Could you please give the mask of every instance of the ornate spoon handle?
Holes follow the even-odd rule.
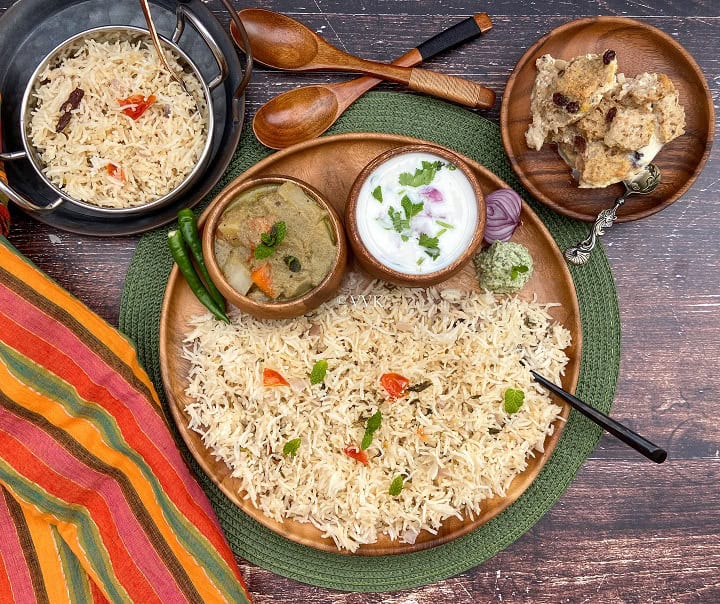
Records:
[[[625,202],[628,197],[635,194],[642,195],[652,193],[661,182],[661,174],[657,166],[651,163],[641,172],[631,180],[624,181],[625,192],[617,198],[613,207],[601,211],[594,223],[589,236],[584,240],[565,250],[564,255],[568,262],[578,266],[587,263],[599,237],[603,235],[606,229],[613,225],[617,218],[617,211]]]
[[[567,261],[575,265],[583,265],[589,260],[592,252],[596,245],[598,238],[603,235],[606,229],[612,226],[617,218],[617,210],[624,204],[627,194],[622,194],[616,201],[613,207],[604,210],[600,212],[592,228],[589,236],[581,242],[565,250],[564,254]]]

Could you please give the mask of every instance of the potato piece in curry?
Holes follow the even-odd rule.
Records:
[[[261,186],[242,193],[223,214],[216,230],[215,251],[219,266],[231,286],[240,293],[259,300],[288,300],[299,296],[319,285],[332,269],[337,253],[337,243],[329,214],[294,183],[286,182],[281,185]]]

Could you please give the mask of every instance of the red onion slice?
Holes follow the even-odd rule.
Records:
[[[511,237],[519,222],[522,205],[521,197],[514,191],[510,189],[500,189],[491,193],[485,197],[486,205],[487,219],[484,236],[486,242],[491,243],[498,241],[508,241]]]
[[[442,202],[444,199],[443,195],[437,188],[433,187],[426,187],[421,191],[421,195],[427,198],[432,202]]]

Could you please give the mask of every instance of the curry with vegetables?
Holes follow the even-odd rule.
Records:
[[[287,300],[298,297],[319,285],[332,270],[337,251],[337,242],[330,217],[326,211],[293,182],[286,182],[280,185],[264,185],[243,192],[223,213],[215,233],[215,254],[219,265],[229,284],[240,293],[259,300]]]

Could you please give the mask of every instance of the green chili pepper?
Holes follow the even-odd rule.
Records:
[[[187,282],[189,286],[200,302],[219,320],[229,323],[231,323],[224,310],[210,295],[195,271],[195,270],[180,232],[176,230],[168,231],[168,244],[173,258]]]
[[[225,304],[224,298],[211,279],[204,260],[201,239],[198,231],[196,219],[191,209],[183,209],[178,212],[177,218],[180,231],[197,264],[202,279],[205,283],[208,291],[210,295],[222,309]]]

